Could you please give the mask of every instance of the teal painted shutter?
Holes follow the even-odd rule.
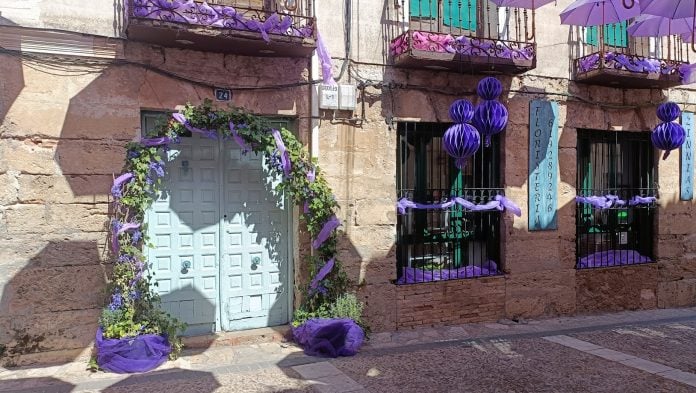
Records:
[[[413,17],[425,18],[429,18],[433,19],[437,17],[438,13],[438,0],[410,0],[410,16]]]
[[[475,31],[477,23],[477,11],[476,0],[443,0],[443,23],[448,26]]]
[[[628,43],[627,30],[627,21],[617,23],[608,25],[604,25],[604,43],[610,46],[619,47],[627,47]],[[598,31],[597,26],[591,26],[586,29],[586,43],[594,46],[598,46]]]

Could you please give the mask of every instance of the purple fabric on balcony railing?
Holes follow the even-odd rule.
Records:
[[[170,22],[182,23],[228,29],[259,32],[265,41],[269,43],[271,34],[301,37],[311,37],[313,33],[313,26],[309,23],[311,18],[296,18],[300,20],[307,20],[305,25],[294,25],[295,18],[291,15],[274,13],[267,16],[265,12],[260,10],[248,10],[229,6],[194,2],[193,0],[182,1],[152,0],[134,0],[133,15],[140,18],[155,19]]]
[[[286,177],[289,177],[292,166],[289,155],[287,151],[281,136],[280,131],[276,129],[272,129],[271,133],[275,141],[276,145],[280,158],[281,165],[283,170]]]
[[[501,195],[495,195],[494,200],[481,204],[476,204],[460,197],[454,197],[444,202],[432,204],[425,204],[414,202],[406,198],[400,199],[397,203],[397,210],[399,214],[405,214],[407,209],[448,209],[457,203],[468,210],[475,211],[497,210],[502,211],[507,209],[517,216],[521,216],[521,209],[509,199]]]
[[[619,69],[624,69],[632,72],[641,73],[660,73],[664,75],[670,75],[681,70],[677,65],[669,64],[661,60],[650,58],[646,58],[635,55],[628,55],[621,53],[615,53],[610,51],[604,53],[604,63],[600,64],[599,54],[597,53],[584,57],[579,60],[579,71],[584,73],[601,67]]]
[[[336,85],[336,82],[333,77],[333,71],[331,57],[325,44],[320,33],[317,31],[317,38],[316,43],[317,47],[316,51],[321,66],[323,83],[330,85]]]
[[[462,36],[455,38],[452,35],[433,32],[415,31],[405,33],[393,40],[390,44],[390,52],[392,56],[397,56],[408,51],[410,38],[413,49],[439,53],[449,53],[470,56],[493,57],[511,59],[521,59],[530,60],[534,58],[534,48],[533,44],[517,44],[501,40],[493,40],[481,38],[476,38],[472,39],[466,36]],[[520,45],[520,48],[513,47],[513,45]]]
[[[678,69],[681,75],[681,79],[684,84],[689,84],[696,83],[696,63],[694,64],[687,64],[683,65]]]
[[[499,274],[496,262],[488,259],[479,266],[468,266],[452,269],[425,269],[408,267],[404,267],[402,271],[402,276],[397,280],[397,284],[405,284],[427,282],[448,280],[466,278],[481,277],[495,275]]]
[[[652,262],[651,258],[641,255],[637,250],[609,250],[594,253],[578,259],[578,267],[581,268],[606,267],[615,266],[636,264]]]
[[[136,336],[131,338],[113,339],[104,338],[101,327],[98,327],[96,335],[97,365],[104,370],[116,373],[133,373],[149,371],[164,363],[168,358],[171,348],[167,338],[159,335],[147,334]]]
[[[363,329],[352,320],[347,318],[339,319],[333,319],[318,318],[307,320],[301,325],[292,329],[294,341],[303,347],[305,354],[312,356],[325,357],[352,356],[357,354],[365,338]]]
[[[238,133],[235,125],[231,120],[229,123],[229,128],[233,138],[235,141],[239,146],[241,148],[242,154],[246,154],[252,150]]]
[[[632,197],[629,201],[623,200],[615,195],[608,194],[603,196],[576,196],[575,199],[577,203],[581,203],[588,204],[598,209],[606,209],[614,207],[622,207],[627,205],[633,206],[654,204],[657,200],[657,198],[652,196],[642,197],[637,195]]]
[[[313,241],[312,246],[314,249],[318,249],[329,237],[333,231],[341,225],[340,220],[334,215],[325,223],[319,233]]]

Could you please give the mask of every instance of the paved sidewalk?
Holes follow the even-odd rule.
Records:
[[[696,308],[625,312],[595,316],[566,317],[528,321],[505,321],[374,334],[356,357],[330,360],[305,356],[298,347],[288,343],[268,343],[229,347],[217,346],[204,350],[187,350],[178,361],[169,362],[153,372],[128,376],[86,371],[86,363],[76,362],[58,366],[10,369],[0,369],[0,392],[168,392],[381,392],[511,391],[516,392],[539,391],[643,391],[696,392],[696,358],[690,355],[696,351]],[[575,383],[577,388],[568,388],[568,381]]]

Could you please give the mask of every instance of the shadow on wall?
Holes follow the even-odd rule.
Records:
[[[17,98],[25,86],[21,58],[15,55],[3,54],[0,57],[0,72],[3,76],[0,82],[0,125],[3,125],[6,116],[10,108]],[[0,25],[6,24],[7,19],[0,17]]]
[[[71,242],[50,242],[5,284],[0,302],[0,363],[4,366],[15,365],[19,357],[25,355],[30,359],[32,353],[56,351],[55,358],[61,361],[69,361],[78,356],[81,351],[91,346],[97,327],[97,322],[105,296],[103,289],[105,285],[105,267],[99,263],[100,259],[97,241],[73,241]],[[48,353],[41,357],[44,361],[51,361],[52,355]]]
[[[6,379],[2,380],[2,385],[3,391],[13,391],[26,392],[31,391],[36,392],[45,391],[49,391],[53,393],[71,393],[75,387],[75,385],[56,378],[48,377],[38,377],[36,378]],[[31,386],[30,390],[26,390],[27,386]]]

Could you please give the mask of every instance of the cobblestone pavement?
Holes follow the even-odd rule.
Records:
[[[606,315],[559,318],[536,321],[508,321],[374,334],[358,356],[330,360],[308,357],[292,344],[270,343],[231,347],[216,346],[203,351],[189,350],[177,361],[169,362],[154,372],[128,376],[88,372],[84,361],[58,366],[10,369],[0,369],[0,392],[99,392],[122,393],[157,392],[175,393],[250,392],[428,392],[696,392],[696,312],[696,308],[615,313]]]

